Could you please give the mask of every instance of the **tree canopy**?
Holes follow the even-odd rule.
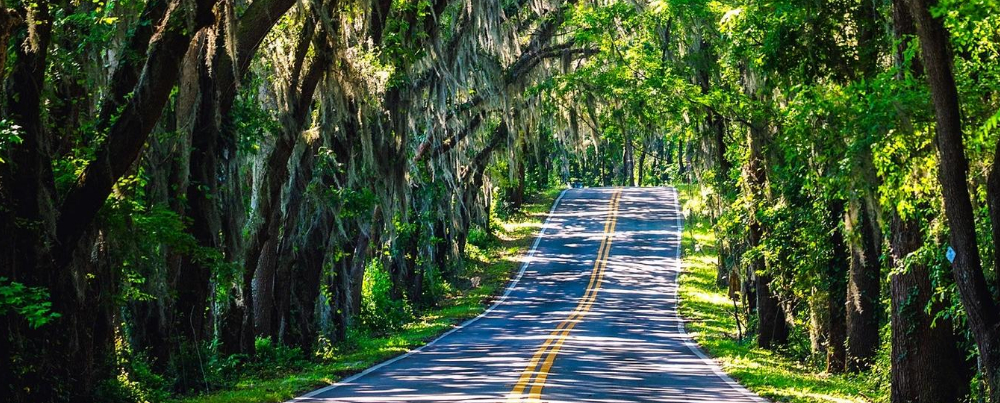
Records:
[[[515,215],[532,196],[555,186],[653,186],[696,182],[701,192],[686,210],[709,218],[719,239],[718,284],[729,289],[737,319],[747,324],[746,341],[823,366],[828,373],[864,373],[894,402],[1000,401],[1000,141],[1000,4],[993,0],[419,0],[0,0],[0,71],[3,75],[0,127],[0,380],[0,401],[142,401],[155,389],[177,396],[225,387],[210,373],[226,362],[248,362],[270,343],[316,354],[346,341],[353,330],[383,334],[468,285],[469,243],[493,233],[497,216]]]

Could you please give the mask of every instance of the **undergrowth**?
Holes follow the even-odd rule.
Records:
[[[704,204],[695,186],[679,186],[681,199],[687,216],[683,237],[683,272],[679,280],[680,312],[687,320],[686,327],[700,346],[720,363],[724,371],[752,391],[771,401],[801,403],[879,403],[887,401],[886,379],[883,372],[888,370],[887,346],[883,345],[883,351],[873,372],[852,375],[826,374],[821,363],[811,357],[808,336],[802,330],[805,326],[796,326],[788,345],[775,351],[758,348],[753,337],[739,338],[733,311],[733,303],[726,290],[716,285],[716,267],[717,257],[715,237],[711,223],[701,212]]]
[[[322,347],[310,358],[300,350],[282,346],[267,339],[258,340],[256,358],[237,357],[210,364],[218,367],[213,372],[229,373],[230,380],[224,389],[205,394],[167,400],[172,403],[262,403],[281,402],[336,381],[424,344],[461,322],[480,314],[504,287],[519,267],[521,256],[531,244],[560,189],[552,189],[543,192],[528,203],[516,214],[506,214],[503,219],[495,218],[489,228],[474,227],[470,232],[466,253],[466,265],[457,283],[465,286],[451,288],[445,300],[435,307],[416,313],[404,303],[389,298],[389,278],[385,270],[374,264],[367,267],[361,312],[345,341]]]

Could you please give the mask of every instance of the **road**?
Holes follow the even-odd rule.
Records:
[[[724,375],[712,361],[704,357],[682,330],[676,310],[676,278],[680,270],[679,247],[682,227],[675,188],[589,188],[567,190],[556,204],[522,271],[503,298],[487,312],[418,350],[333,385],[298,398],[294,402],[650,402],[763,402]]]

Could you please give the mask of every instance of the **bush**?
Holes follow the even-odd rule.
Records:
[[[256,356],[249,366],[249,370],[262,377],[269,377],[273,374],[281,374],[302,367],[306,359],[305,356],[299,347],[291,347],[273,342],[271,338],[256,338],[255,343]]]
[[[469,244],[474,245],[479,248],[484,249],[497,245],[497,239],[494,235],[478,225],[474,225],[470,227],[467,240]]]
[[[873,403],[889,403],[891,394],[891,374],[892,356],[891,333],[891,324],[887,323],[882,328],[880,332],[881,337],[879,350],[871,370],[867,373],[862,375],[864,382],[868,389],[865,395],[874,396]]]
[[[245,379],[267,379],[298,370],[307,366],[307,358],[300,348],[287,346],[276,343],[270,338],[255,338],[255,345],[256,354],[252,356],[244,354],[234,354],[226,356],[215,354],[210,351],[206,350],[205,354],[207,359],[205,383],[209,389],[222,389],[231,388]]]
[[[393,299],[391,295],[392,283],[388,272],[378,260],[373,260],[365,272],[362,288],[362,300],[358,320],[362,329],[374,334],[384,334],[398,329],[413,319],[412,307],[404,300]]]
[[[119,371],[114,378],[104,379],[99,383],[95,392],[95,401],[114,403],[154,402],[165,400],[169,395],[170,383],[161,376],[155,373],[149,365],[147,358],[141,354],[133,354],[130,350],[119,350],[115,366]]]
[[[501,186],[496,193],[495,198],[494,211],[497,217],[506,220],[510,219],[516,215],[519,211],[520,206],[513,203],[515,191],[513,184],[509,184],[509,186]]]

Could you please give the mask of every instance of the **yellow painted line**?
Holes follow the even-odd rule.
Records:
[[[581,305],[588,299],[597,277],[598,264],[608,241],[607,233],[610,226],[611,211],[614,207],[614,204],[617,192],[609,202],[609,218],[606,220],[602,235],[602,240],[595,263],[595,267],[585,293],[577,307],[569,317],[561,322],[554,331],[552,331],[547,339],[530,360],[528,366],[523,370],[521,375],[511,394],[509,401],[515,402],[520,401],[521,395],[535,372],[536,368],[550,345],[555,341],[552,337],[560,333],[560,331],[569,325],[578,315]]]
[[[610,252],[612,239],[616,223],[618,204],[620,200],[621,190],[619,189],[613,194],[609,204],[609,210],[608,217],[605,222],[602,239],[588,285],[584,294],[574,311],[551,332],[545,342],[539,348],[529,362],[509,396],[508,402],[520,402],[529,383],[532,385],[528,401],[537,401],[547,378],[548,373],[563,343],[571,331],[582,318],[583,314],[589,311],[596,299]],[[539,371],[535,371],[544,356],[545,358]],[[534,376],[534,382],[530,382]]]
[[[575,321],[563,331],[555,345],[548,353],[548,355],[543,365],[535,379],[529,394],[528,398],[530,402],[539,400],[550,370],[564,342],[568,337],[572,329],[580,321]],[[611,225],[607,245],[604,251],[604,256],[598,262],[600,266],[596,283],[593,289],[592,297],[587,303],[580,315],[589,311],[596,301],[597,293],[602,283],[605,271],[610,254],[612,238],[616,228],[619,197],[615,202],[612,211]]]

